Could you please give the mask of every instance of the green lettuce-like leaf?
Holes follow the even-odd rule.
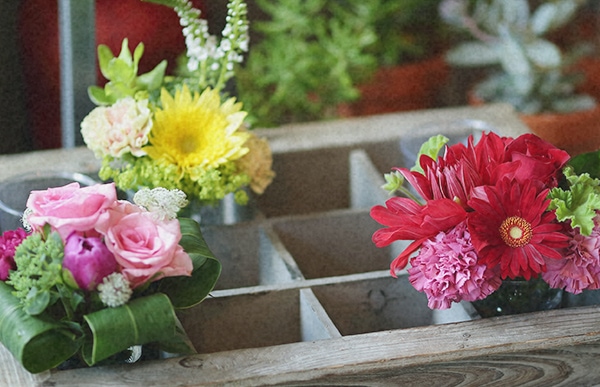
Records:
[[[193,271],[191,277],[168,277],[161,280],[159,286],[159,291],[168,295],[175,308],[187,308],[195,305],[201,302],[213,289],[221,273],[221,265],[209,248],[203,237],[198,223],[191,219],[187,218],[179,218],[182,235],[180,244],[190,256],[193,262]]]
[[[403,175],[398,171],[393,171],[389,173],[383,175],[386,182],[381,188],[385,190],[390,194],[394,194],[397,191],[401,189],[403,185],[405,180]]]
[[[22,309],[19,299],[12,295],[12,289],[5,283],[0,281],[0,341],[23,366],[27,370],[32,373],[38,373],[55,367],[71,357],[79,350],[80,342],[78,336],[72,329],[75,325],[52,321],[42,316],[31,316]]]
[[[426,155],[430,157],[435,160],[437,157],[440,151],[449,140],[448,138],[442,135],[431,136],[426,142],[424,142],[421,146],[417,156],[417,161],[415,165],[410,170],[415,171],[422,173],[424,172],[420,166],[419,162],[421,155]]]
[[[559,187],[551,190],[549,194],[551,201],[549,209],[556,209],[556,216],[559,221],[571,220],[571,225],[574,229],[578,227],[582,235],[590,235],[594,226],[593,220],[596,215],[596,210],[600,209],[600,180],[592,177],[586,173],[576,175],[572,167],[565,167],[564,173],[569,186],[568,190]]]
[[[158,343],[162,350],[175,353],[188,354],[196,352],[178,320],[171,303],[165,294],[158,293],[153,295],[136,299],[120,307],[103,309],[84,316],[85,321],[91,334],[84,343],[82,349],[83,358],[87,364],[91,366],[134,345],[141,345],[153,342]]]

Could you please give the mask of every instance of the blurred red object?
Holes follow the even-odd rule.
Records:
[[[21,57],[26,84],[27,111],[33,137],[34,149],[61,148],[60,117],[60,78],[58,16],[58,0],[23,0],[20,6],[18,20]],[[135,0],[96,0],[96,44],[104,44],[110,47],[114,54],[118,56],[123,38],[128,38],[131,51],[140,42],[144,42],[145,50],[140,63],[140,74],[150,70],[164,58],[169,62],[168,72],[174,68],[177,56],[185,51],[184,40],[178,18],[175,12],[164,6]],[[204,12],[201,1],[193,1],[195,6]],[[98,83],[102,85],[105,81],[98,70]]]

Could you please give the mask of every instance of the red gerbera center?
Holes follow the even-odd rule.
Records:
[[[531,224],[524,219],[518,216],[512,216],[505,219],[500,226],[499,230],[502,240],[509,246],[513,248],[518,248],[527,245],[531,240],[533,233]]]

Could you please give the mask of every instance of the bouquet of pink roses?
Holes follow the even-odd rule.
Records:
[[[135,204],[118,199],[114,184],[101,184],[85,187],[73,183],[66,186],[31,192],[23,219],[25,229],[4,231],[0,239],[0,341],[29,372],[40,372],[57,366],[78,353],[87,365],[93,365],[136,345],[154,343],[163,351],[183,354],[196,352],[175,315],[175,309],[190,307],[202,301],[213,288],[222,268],[204,242],[198,224],[190,219],[177,219],[176,214],[187,202],[184,192],[160,188],[139,191],[134,198]]]
[[[448,140],[442,136],[433,137],[421,147],[416,167],[411,169],[397,168],[386,176],[386,190],[403,192],[405,197],[394,196],[383,206],[374,206],[371,211],[371,217],[386,227],[374,233],[373,242],[380,248],[398,240],[412,241],[391,264],[391,273],[395,276],[408,265],[409,280],[414,287],[427,295],[429,308],[449,308],[453,302],[482,300],[497,290],[505,279],[530,279],[540,277],[551,287],[577,294],[586,289],[600,289],[600,205],[599,154],[595,152],[571,158],[567,153],[531,134],[525,134],[515,138],[501,137],[493,133],[483,133],[477,143],[471,135],[467,144],[446,145]],[[444,147],[444,154],[438,158],[438,153]],[[413,190],[403,186],[406,180]]]

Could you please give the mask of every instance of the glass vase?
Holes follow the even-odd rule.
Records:
[[[496,291],[483,300],[479,300],[472,303],[474,307],[481,317],[490,317],[519,314],[538,311],[550,310],[559,308],[562,302],[563,290],[559,289],[550,288],[547,283],[540,277],[527,280],[523,279],[505,280],[497,291]]]

